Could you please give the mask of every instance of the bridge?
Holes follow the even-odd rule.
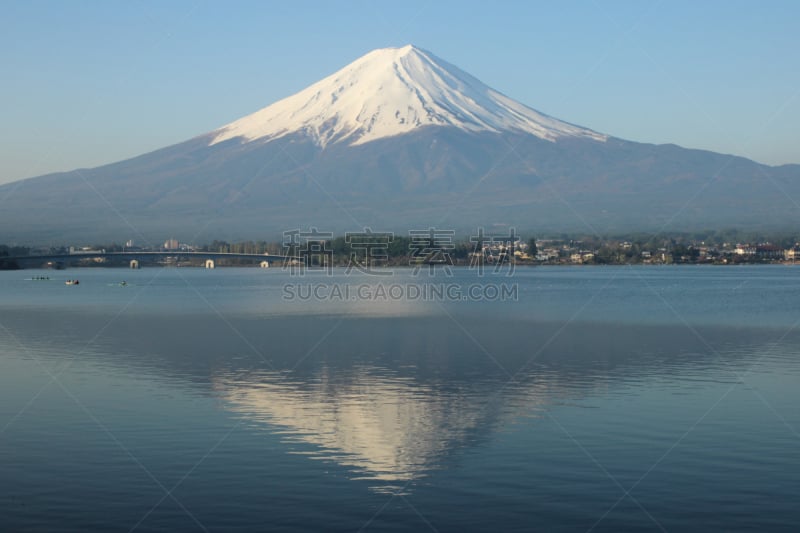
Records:
[[[48,263],[54,263],[63,266],[75,261],[98,258],[107,259],[121,258],[127,260],[130,268],[139,268],[141,261],[171,257],[205,259],[204,268],[214,269],[216,265],[216,261],[220,259],[242,259],[258,261],[262,268],[268,268],[271,263],[288,261],[297,258],[267,254],[228,253],[218,252],[194,252],[175,250],[171,251],[152,251],[118,252],[92,251],[72,253],[39,255],[0,257],[0,269],[3,264],[15,264],[22,268],[33,265],[44,265]]]

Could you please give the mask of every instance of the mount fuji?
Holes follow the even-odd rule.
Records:
[[[159,150],[110,165],[31,178],[0,187],[0,242],[49,242],[61,240],[162,242],[168,235],[195,242],[223,239],[273,238],[290,229],[312,227],[336,233],[364,230],[403,232],[432,227],[468,232],[480,227],[515,227],[522,231],[575,231],[607,233],[642,230],[742,227],[786,227],[797,224],[800,210],[791,198],[800,198],[800,165],[770,167],[740,157],[678,147],[630,142],[558,120],[509,98],[429,52],[410,45],[373,51],[306,89],[208,133]]]

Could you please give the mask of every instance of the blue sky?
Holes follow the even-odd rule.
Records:
[[[768,164],[800,163],[800,31],[800,1],[677,1],[465,2],[461,1],[239,2],[186,1],[72,2],[10,0],[0,5],[0,102],[0,183],[60,170],[94,166],[127,158],[204,133],[289,95],[331,73],[372,49],[413,43],[466,70],[494,88],[544,113],[612,135],[641,142],[670,143],[742,155]]]

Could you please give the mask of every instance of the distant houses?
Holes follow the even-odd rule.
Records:
[[[748,244],[737,244],[734,250],[734,255],[742,257],[748,257],[762,259],[779,259],[784,258],[789,251],[794,249],[785,250],[781,247],[770,243],[761,243],[756,245]]]
[[[628,241],[587,237],[582,240],[568,239],[545,239],[523,242],[514,234],[507,237],[486,237],[486,240],[453,242],[447,250],[451,252],[456,264],[503,264],[513,262],[524,264],[584,265],[589,264],[707,264],[794,263],[800,258],[800,241],[788,246],[784,240],[780,245],[774,242],[709,242],[678,237],[664,237],[657,239]],[[179,242],[171,237],[158,247],[138,247],[130,240],[123,247],[115,244],[101,247],[73,246],[61,249],[61,253],[67,253],[83,263],[106,263],[105,252],[129,252],[150,251],[175,252],[175,261],[182,252],[196,251],[199,247]],[[250,242],[230,244],[216,241],[199,249],[229,253],[261,253],[267,250],[267,242],[254,243]],[[403,249],[393,250],[395,258],[403,257]],[[274,248],[279,249],[280,245],[275,243]]]

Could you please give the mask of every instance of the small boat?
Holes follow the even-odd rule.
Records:
[[[79,285],[79,280],[68,280],[64,283],[67,285]]]

